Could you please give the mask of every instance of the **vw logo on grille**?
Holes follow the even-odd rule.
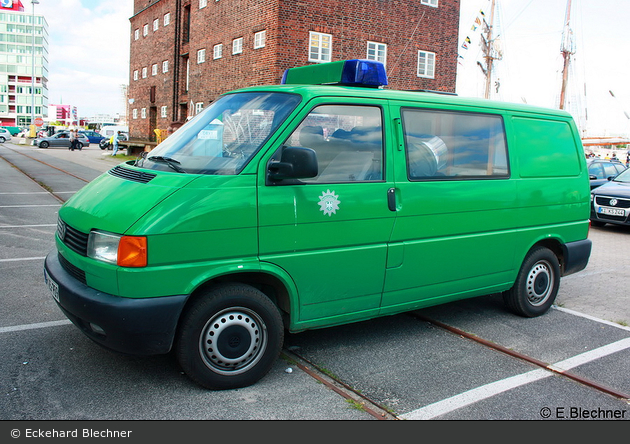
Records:
[[[609,205],[614,206],[616,206],[618,202],[617,199],[613,198],[609,201]]]
[[[66,225],[64,222],[60,221],[60,222],[58,225],[58,235],[61,241],[63,241],[65,240],[66,230]]]

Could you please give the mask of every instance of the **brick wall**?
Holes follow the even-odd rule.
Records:
[[[391,89],[427,89],[455,92],[460,0],[439,0],[439,8],[421,5],[420,0],[319,0],[208,0],[206,7],[199,9],[199,0],[134,0],[135,15],[131,18],[131,56],[129,98],[134,100],[128,107],[131,137],[148,139],[154,127],[165,129],[173,120],[184,120],[198,102],[206,107],[221,93],[241,87],[264,84],[278,84],[285,69],[308,64],[309,30],[332,35],[332,61],[367,57],[367,41],[387,44],[387,70]],[[434,78],[417,77],[418,50],[436,53],[436,69]],[[266,30],[265,48],[254,49],[254,33]],[[242,53],[232,55],[232,42],[239,37],[243,39]],[[223,57],[213,60],[213,46],[223,44]],[[205,49],[205,62],[197,63],[197,51]],[[152,107],[158,113],[155,122],[150,122],[149,113]],[[190,12],[190,25],[187,33],[185,23],[187,7]],[[169,11],[171,24],[165,27],[162,18]],[[162,63],[167,59],[169,63],[169,73],[162,73]],[[161,106],[167,106],[167,118],[160,117]],[[151,66],[158,63],[158,75],[151,75]],[[160,21],[157,31],[153,31],[153,21],[157,17]],[[179,34],[179,48],[175,48],[175,32]],[[141,108],[146,108],[147,118],[141,119]],[[139,29],[140,37],[134,41],[134,29]],[[150,101],[150,88],[154,88],[154,103]],[[138,70],[140,80],[133,80],[133,72]],[[143,27],[148,24],[148,35],[143,37]],[[142,79],[142,68],[147,68],[147,78]],[[133,118],[132,109],[137,109],[138,119]]]

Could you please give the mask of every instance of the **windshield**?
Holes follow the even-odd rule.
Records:
[[[625,170],[615,177],[613,180],[615,182],[630,183],[630,168]]]
[[[293,94],[252,92],[231,94],[223,96],[176,131],[143,158],[136,162],[137,166],[149,169],[186,173],[228,175],[238,174],[253,156],[299,103],[301,97]]]

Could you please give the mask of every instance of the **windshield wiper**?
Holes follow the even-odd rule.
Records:
[[[177,165],[180,165],[181,163],[175,159],[169,157],[161,156],[151,156],[147,158],[147,159],[151,161],[156,162],[166,163],[169,167],[178,172],[182,173],[186,173],[186,171]]]

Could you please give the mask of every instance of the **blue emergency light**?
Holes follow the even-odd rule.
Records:
[[[366,87],[377,88],[388,84],[384,63],[372,60],[365,60],[355,59],[350,60],[311,65],[287,69],[283,75],[281,83],[286,84],[336,85]]]

